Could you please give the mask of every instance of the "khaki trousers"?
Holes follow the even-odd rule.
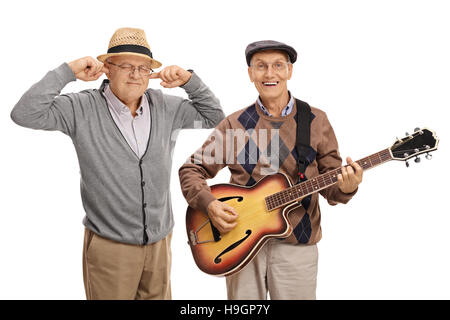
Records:
[[[233,300],[266,300],[268,291],[271,299],[298,300],[315,300],[316,296],[318,261],[318,252],[317,245],[295,245],[282,242],[276,238],[268,241],[250,263],[239,272],[227,277],[226,280],[228,299]]]
[[[142,246],[121,243],[104,238],[85,228],[83,255],[83,275],[87,300],[109,300],[118,299],[122,300],[141,299],[171,299],[170,271],[171,267],[171,251],[170,246],[172,234],[158,242]]]

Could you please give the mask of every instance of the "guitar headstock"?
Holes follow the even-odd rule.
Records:
[[[426,128],[420,129],[416,128],[414,133],[409,135],[408,133],[405,138],[399,139],[397,137],[397,140],[389,149],[392,155],[392,160],[398,160],[405,161],[413,157],[417,157],[416,158],[415,162],[419,162],[420,158],[417,156],[424,153],[427,153],[426,158],[431,160],[431,156],[430,152],[437,150],[437,147],[439,140],[436,136],[435,132]]]

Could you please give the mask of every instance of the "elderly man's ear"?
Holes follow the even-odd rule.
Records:
[[[251,82],[253,83],[254,81],[253,75],[251,67],[248,67],[248,74]]]
[[[103,66],[102,71],[106,76],[109,80],[110,78],[110,72],[109,68],[108,68],[106,63],[104,63]]]

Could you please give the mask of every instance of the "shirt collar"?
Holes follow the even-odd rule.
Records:
[[[288,92],[290,97],[288,104],[283,109],[281,113],[282,118],[284,116],[285,116],[289,115],[293,109],[294,103],[294,97],[290,94],[289,90]],[[273,117],[271,116],[273,116],[264,106],[259,96],[258,97],[257,102],[259,106],[265,115]]]
[[[104,89],[104,93],[111,107],[119,114],[125,114],[130,113],[130,109],[121,101],[117,97],[111,90],[109,85],[107,83]],[[146,99],[145,94],[144,94],[141,99],[140,105],[138,109],[136,111],[138,115],[142,115],[144,109],[143,106],[146,101]]]

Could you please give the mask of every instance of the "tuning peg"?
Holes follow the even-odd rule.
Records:
[[[406,160],[405,164],[408,169],[409,167],[409,162],[407,161]]]
[[[409,136],[409,133],[407,132],[404,133],[406,134],[404,135]]]
[[[425,157],[427,160],[431,160],[432,159],[432,155],[428,153],[427,153]]]
[[[423,131],[418,127],[417,126],[414,130],[414,132],[419,132],[420,135],[424,134],[423,133]]]
[[[417,156],[414,161],[416,162],[414,163],[420,163],[420,159],[421,161],[420,157]]]

